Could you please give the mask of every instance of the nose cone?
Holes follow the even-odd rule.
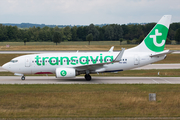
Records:
[[[7,63],[3,65],[2,68],[8,70],[9,68],[9,64]]]

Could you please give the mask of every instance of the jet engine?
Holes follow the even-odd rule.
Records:
[[[64,78],[75,77],[77,74],[75,69],[71,68],[56,68],[56,78]]]

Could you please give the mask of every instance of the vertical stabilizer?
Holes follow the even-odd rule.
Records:
[[[141,43],[137,46],[133,48],[129,49],[128,50],[128,51],[135,52],[161,52],[165,49],[164,48],[165,45],[168,32],[171,19],[171,15],[164,15],[155,26],[149,33]]]

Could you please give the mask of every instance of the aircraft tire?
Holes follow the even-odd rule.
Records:
[[[22,75],[21,80],[25,80],[25,76],[23,76]]]
[[[90,81],[91,80],[91,76],[88,74],[86,74],[85,77],[86,81]]]

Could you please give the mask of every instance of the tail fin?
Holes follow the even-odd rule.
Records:
[[[133,48],[129,49],[130,51],[139,52],[161,52],[165,49],[164,48],[165,45],[168,32],[171,19],[171,15],[164,15],[155,26],[149,33],[141,43],[137,46]]]

